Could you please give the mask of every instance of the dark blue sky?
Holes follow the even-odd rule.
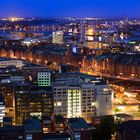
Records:
[[[9,16],[7,17],[14,16],[24,16],[28,17],[32,16],[47,17],[51,17],[55,16],[62,17],[66,16],[83,17],[116,17],[121,16],[136,17],[140,17],[140,0],[0,0],[0,16]]]

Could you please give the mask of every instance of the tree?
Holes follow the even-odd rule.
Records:
[[[96,131],[93,135],[93,140],[111,140],[112,134],[114,134],[117,126],[116,125],[114,122],[114,120],[113,116],[105,116],[101,118],[100,125],[98,126]]]

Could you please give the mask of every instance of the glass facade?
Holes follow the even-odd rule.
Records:
[[[53,111],[53,96],[52,92],[45,91],[45,88],[43,91],[43,88],[38,90],[39,89],[34,88],[34,90],[26,87],[19,87],[15,92],[15,123],[18,124],[22,124],[22,123],[25,119],[30,117],[31,116],[35,116],[39,118],[42,118],[42,116],[51,116]]]

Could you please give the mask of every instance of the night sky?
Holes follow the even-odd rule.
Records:
[[[140,0],[0,0],[0,16],[9,17],[15,16],[22,17],[32,17],[30,16],[39,17],[64,17],[68,16],[77,17],[120,17],[124,16],[131,17],[140,17]]]

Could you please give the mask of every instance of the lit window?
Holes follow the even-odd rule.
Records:
[[[57,102],[57,106],[61,106],[63,104],[61,102]]]

